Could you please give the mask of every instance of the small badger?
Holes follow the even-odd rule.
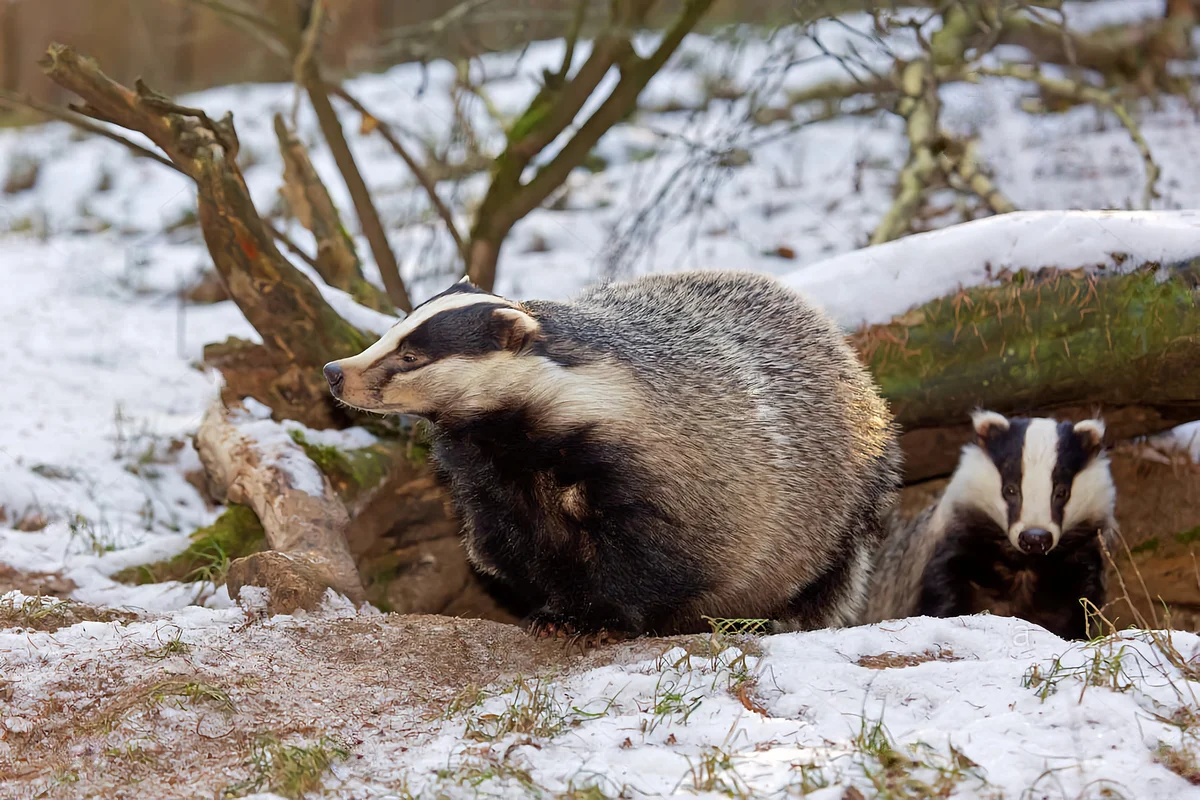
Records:
[[[995,412],[979,411],[972,416],[977,441],[964,446],[959,464],[940,500],[909,523],[897,522],[878,554],[866,623],[917,615],[945,617],[984,612],[1027,619],[1064,638],[1088,638],[1083,597],[1101,609],[1106,601],[1105,567],[1099,542],[1111,547],[1118,531],[1114,515],[1115,490],[1103,446],[1104,424],[1095,419],[1072,423],[1043,418],[1007,418]]]
[[[695,632],[707,628],[701,617],[774,619],[778,630],[852,624],[861,613],[873,554],[884,536],[881,516],[898,497],[900,455],[890,411],[834,324],[795,293],[769,277],[733,271],[658,275],[590,289],[570,302],[513,302],[462,281],[423,304],[364,352],[324,367],[334,396],[359,409],[415,415],[429,420],[433,459],[463,521],[466,550],[476,568],[532,599],[532,630],[544,635]]]

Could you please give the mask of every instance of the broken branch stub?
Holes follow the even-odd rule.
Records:
[[[348,293],[360,304],[392,315],[396,309],[385,294],[365,279],[353,240],[343,225],[338,211],[325,185],[313,166],[305,146],[287,126],[281,114],[275,114],[274,126],[284,164],[283,185],[280,190],[291,212],[314,237],[317,244],[315,267],[325,282]]]
[[[214,497],[251,507],[261,521],[269,546],[286,557],[268,556],[269,563],[300,565],[282,572],[263,569],[262,554],[247,557],[255,563],[231,566],[229,592],[234,598],[248,577],[272,590],[287,588],[286,596],[296,596],[297,581],[311,584],[312,596],[319,600],[327,586],[360,604],[366,595],[344,536],[349,520],[345,507],[328,481],[295,442],[291,441],[276,423],[231,410],[218,398],[209,408],[194,439]]]

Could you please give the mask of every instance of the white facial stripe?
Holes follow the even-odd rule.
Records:
[[[1064,510],[1063,521],[1063,529],[1068,530],[1083,521],[1112,519],[1115,503],[1115,490],[1107,457],[1100,456],[1077,474],[1073,482],[1070,497]]]
[[[388,330],[377,342],[358,355],[342,360],[341,364],[352,368],[366,369],[381,358],[394,351],[405,337],[422,324],[438,314],[447,311],[479,304],[509,304],[505,299],[492,295],[473,292],[465,292],[447,295],[424,304],[407,317]]]
[[[940,525],[945,523],[947,515],[956,507],[974,508],[984,512],[1002,528],[1007,529],[1007,508],[1002,497],[1002,483],[1000,474],[991,458],[977,446],[969,445],[963,448],[958,467],[944,493],[936,512],[938,519],[935,524]]]
[[[1027,428],[1023,451],[1021,497],[1021,510],[1018,520],[1008,534],[1015,545],[1020,531],[1037,528],[1049,531],[1057,542],[1062,530],[1053,521],[1052,509],[1053,485],[1053,471],[1057,461],[1058,447],[1058,434],[1057,423],[1051,419],[1040,418],[1032,420]]]

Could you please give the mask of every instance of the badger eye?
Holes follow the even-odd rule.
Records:
[[[1061,483],[1054,489],[1054,500],[1061,502],[1067,498],[1067,487]]]
[[[400,359],[405,363],[414,363],[418,360],[416,356],[410,353],[405,353]]]
[[[1017,487],[1013,484],[1008,484],[1003,487],[1003,492],[1004,496],[1009,498],[1017,496],[1018,491]]]

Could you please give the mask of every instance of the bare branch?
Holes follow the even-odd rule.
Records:
[[[305,78],[313,64],[320,37],[320,32],[323,24],[325,9],[323,0],[315,0],[310,13],[309,22],[302,35],[300,50],[294,61],[293,70],[293,80],[295,84],[295,91],[291,116],[291,127],[296,128],[299,111],[301,87],[305,84]]]
[[[563,61],[557,76],[560,81],[565,81],[573,61],[575,47],[586,17],[588,0],[577,0],[575,9],[570,28],[566,37],[566,49]]]
[[[370,113],[358,100],[353,97],[341,86],[330,85],[330,91],[349,105],[374,127],[405,163],[426,192],[434,209],[446,226],[465,264],[469,255],[466,243],[454,222],[453,215],[437,193],[436,184],[417,161],[411,156],[387,123]]]
[[[980,68],[975,71],[980,75],[1014,78],[1034,83],[1051,93],[1101,107],[1110,110],[1125,128],[1144,163],[1145,177],[1145,186],[1143,194],[1143,207],[1149,208],[1152,200],[1159,196],[1156,188],[1160,170],[1141,131],[1127,110],[1116,98],[1112,92],[1070,79],[1049,77],[1030,64],[1005,64],[995,68]]]
[[[186,175],[186,173],[164,156],[140,145],[100,125],[95,124],[80,114],[40,103],[25,95],[0,88],[0,101],[12,105],[26,108],[67,123],[93,134],[107,138],[122,145],[139,157],[148,158]]]
[[[363,232],[369,244],[388,295],[395,306],[406,312],[412,311],[411,301],[400,274],[398,263],[390,245],[370,192],[357,165],[329,96],[326,84],[321,75],[319,60],[314,56],[303,63],[297,54],[296,65],[303,71],[297,74],[309,97],[321,130],[349,192]],[[314,37],[320,37],[319,15],[314,13],[305,34],[306,39],[315,28]]]

